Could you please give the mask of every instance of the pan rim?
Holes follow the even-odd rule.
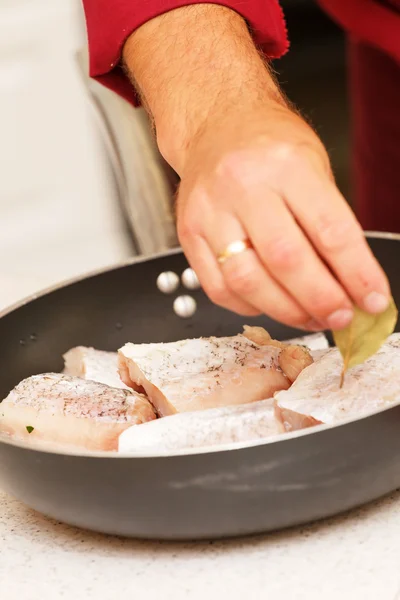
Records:
[[[399,406],[400,399],[397,403],[366,414],[360,417],[352,417],[334,425],[324,424],[301,430],[281,434],[241,443],[231,442],[218,447],[212,446],[182,450],[175,450],[167,453],[158,451],[138,453],[95,451],[86,452],[70,450],[66,451],[31,445],[28,441],[8,439],[0,433],[0,445],[8,445],[36,452],[67,457],[98,459],[149,459],[153,458],[166,459],[207,454],[213,454],[245,450],[274,443],[280,443],[313,434],[318,434],[324,431],[344,427],[356,422],[376,417]],[[179,254],[183,254],[182,248],[179,246],[168,250],[144,256],[136,256],[99,269],[95,269],[75,277],[63,280],[26,297],[0,311],[0,319],[33,301],[63,288],[109,272],[132,265]],[[370,231],[364,231],[365,237],[373,239],[387,239],[400,242],[400,234],[388,232]]]
[[[128,259],[111,264],[107,266],[92,270],[76,276],[62,280],[57,283],[39,290],[39,291],[29,295],[1,310],[0,311],[0,318],[4,317],[18,309],[35,300],[61,289],[100,275],[133,265],[161,258],[183,254],[183,249],[179,245],[178,247],[147,255],[141,256],[135,256]],[[395,241],[400,241],[400,234],[388,232],[370,231],[364,231],[365,237],[375,239],[387,239]]]
[[[101,268],[91,270],[79,275],[59,281],[58,283],[46,287],[34,293],[29,295],[1,310],[0,311],[0,319],[35,300],[50,294],[59,290],[103,274],[136,264],[183,253],[182,249],[179,247],[148,255],[139,256],[135,256],[125,260],[117,262]]]

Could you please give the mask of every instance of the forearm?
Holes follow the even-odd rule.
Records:
[[[159,147],[167,160],[179,173],[182,169],[187,149],[206,122],[216,117],[224,118],[230,110],[248,111],[257,104],[270,102],[272,106],[279,106],[283,100],[274,80],[255,47],[244,20],[234,11],[215,5],[195,5],[177,9],[151,20],[138,29],[126,42],[123,53],[124,63],[155,123]]]

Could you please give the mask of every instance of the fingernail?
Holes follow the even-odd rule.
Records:
[[[377,292],[371,292],[365,297],[363,302],[365,310],[371,313],[380,313],[384,311],[388,307],[389,301],[387,297]]]
[[[304,326],[304,329],[308,331],[323,331],[324,329],[324,325],[315,319],[311,319],[311,320],[307,322]]]
[[[338,330],[343,329],[348,326],[351,322],[353,317],[353,310],[349,309],[339,309],[331,314],[327,319],[328,326],[332,330]]]

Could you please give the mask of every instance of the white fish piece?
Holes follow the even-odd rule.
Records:
[[[120,435],[118,447],[120,453],[172,453],[177,451],[194,450],[207,447],[216,448],[226,444],[237,443],[245,443],[278,435],[284,432],[284,428],[275,416],[273,398],[249,404],[176,414],[144,424],[140,427],[131,427],[127,429]]]
[[[317,356],[320,356],[320,351],[329,349],[329,343],[327,338],[323,332],[319,332],[314,334],[311,334],[300,337],[282,341],[272,339],[267,330],[259,326],[251,326],[245,325],[243,335],[252,341],[260,345],[274,345],[280,347],[287,345],[295,345],[307,348],[313,354],[315,351]]]
[[[332,425],[348,419],[361,417],[400,402],[400,334],[396,333],[390,336],[377,353],[362,364],[354,367],[346,373],[343,388],[339,387],[343,361],[338,349],[334,348],[325,353],[321,358],[302,372],[289,390],[278,392],[275,396],[276,413],[287,432],[323,423]]]
[[[296,345],[288,342],[284,342],[273,339],[267,331],[263,327],[255,326],[249,326],[245,325],[243,336],[255,343],[261,346],[266,347],[270,346],[278,348],[280,352],[278,360],[280,367],[292,384],[304,368],[312,364],[313,358],[309,349],[303,345]]]
[[[77,378],[61,374],[49,373],[30,377],[20,382],[0,404],[0,432],[18,440],[26,440],[33,444],[49,444],[62,448],[76,448],[86,450],[117,450],[119,436],[126,428],[146,422],[156,418],[153,408],[145,397],[130,391],[113,388],[97,382]]]
[[[73,376],[102,383],[116,388],[129,389],[121,380],[118,371],[118,357],[117,352],[109,352],[95,349],[91,347],[77,346],[79,347],[72,348],[63,355],[65,366],[64,373]]]
[[[281,368],[291,383],[295,382],[300,373],[306,368],[313,363],[313,358],[310,351],[305,347],[294,345],[287,345],[282,348],[278,360]]]
[[[246,404],[272,397],[274,392],[289,388],[290,382],[279,366],[280,348],[269,346],[261,347],[239,334],[233,337],[218,338],[214,337],[185,340],[170,343],[148,344],[137,345],[129,343],[119,350],[119,370],[121,378],[125,384],[139,391],[143,389],[161,416],[232,405]]]

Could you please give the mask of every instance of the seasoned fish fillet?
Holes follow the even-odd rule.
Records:
[[[103,383],[112,387],[118,387],[124,389],[130,389],[121,380],[118,371],[118,356],[116,352],[110,352],[98,350],[91,347],[78,346],[69,350],[63,356],[65,365],[64,372],[66,374],[96,381]],[[327,339],[323,333],[318,333],[291,340],[287,340],[284,344],[297,345],[304,346],[310,350],[313,357],[315,351],[329,348]],[[252,331],[256,337],[258,329],[261,333],[261,336],[259,345],[265,345],[266,339],[271,341],[271,338],[264,328],[245,326],[245,337],[257,343],[257,339],[252,339],[251,334]],[[278,342],[278,347],[281,347],[282,343]]]
[[[290,382],[279,366],[280,348],[269,346],[260,347],[239,334],[233,337],[217,338],[202,338],[162,344],[146,344],[136,345],[129,343],[119,350],[119,371],[122,379],[125,384],[138,390],[144,389],[149,398],[161,416],[232,405],[244,404],[270,398],[276,391],[289,388]]]
[[[243,328],[243,336],[260,346],[270,345],[278,348],[282,348],[285,344],[284,342],[273,339],[269,333],[263,327],[257,326],[251,326],[245,325]]]
[[[320,356],[322,351],[329,349],[329,343],[327,338],[324,333],[317,333],[282,341],[273,340],[268,332],[263,327],[255,326],[249,326],[245,325],[243,335],[259,345],[274,345],[278,347],[283,347],[289,345],[303,346],[308,349],[313,357],[315,352],[317,356]]]
[[[262,327],[256,327],[244,326],[244,337],[250,340],[260,346],[270,346],[275,347],[281,350],[278,358],[279,366],[291,382],[295,381],[300,373],[308,366],[314,362],[309,349],[304,346],[296,345],[292,343],[279,341],[272,339],[269,333]]]
[[[338,349],[334,348],[326,353],[316,362],[303,371],[289,390],[280,392],[275,395],[276,413],[287,431],[300,429],[322,423],[334,424],[348,418],[359,417],[400,402],[400,333],[391,335],[378,352],[364,363],[349,370],[346,375],[343,387],[339,387],[343,361]]]
[[[69,350],[63,357],[65,365],[64,372],[65,374],[99,382],[117,388],[128,389],[121,380],[118,371],[118,356],[116,352],[108,352],[99,350],[89,347],[78,346]]]
[[[56,444],[61,447],[71,447],[90,450],[117,450],[119,435],[128,427],[146,422],[155,418],[154,411],[146,398],[134,392],[113,388],[97,382],[89,381],[65,375],[49,373],[28,378],[17,385],[0,405],[0,432],[21,440],[28,439],[32,442]]]
[[[281,350],[278,360],[279,361],[279,365],[292,384],[304,369],[313,363],[313,359],[309,350],[303,347],[294,345],[288,345]]]
[[[208,447],[217,447],[225,444],[238,442],[244,443],[277,435],[285,431],[274,413],[273,399],[251,403],[251,404],[176,414],[145,424],[140,427],[130,427],[122,433],[119,439],[119,451],[129,453],[157,452],[163,453]]]

